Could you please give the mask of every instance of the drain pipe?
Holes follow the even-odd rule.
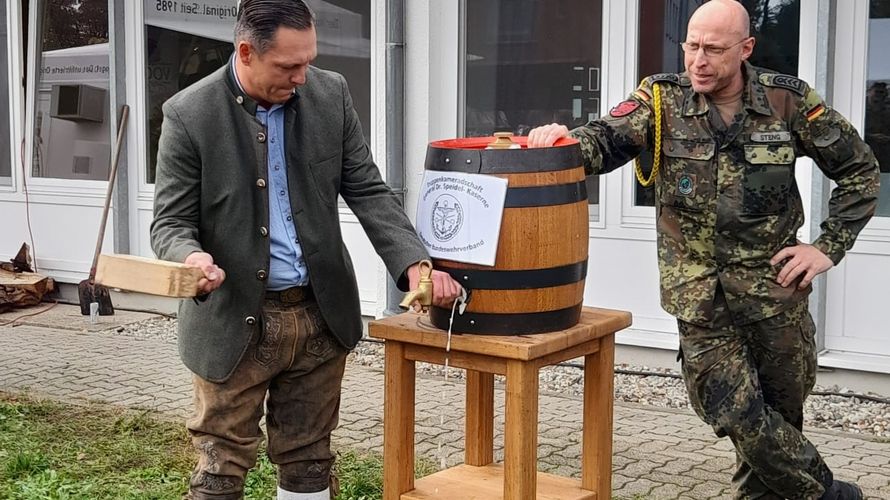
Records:
[[[385,136],[386,181],[404,208],[405,202],[405,134],[404,119],[405,53],[405,0],[386,0],[385,24],[386,28],[385,55],[385,108],[386,138]],[[398,305],[402,298],[402,294],[391,277],[387,277],[385,315],[390,316],[402,312]]]

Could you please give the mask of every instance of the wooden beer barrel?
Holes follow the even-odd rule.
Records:
[[[436,141],[429,144],[425,165],[426,170],[447,171],[490,175],[507,179],[508,187],[494,266],[482,266],[434,258],[434,267],[449,274],[471,291],[471,299],[463,315],[455,315],[452,331],[461,333],[515,335],[538,333],[567,329],[578,323],[582,306],[587,265],[589,228],[587,193],[580,149],[576,140],[565,137],[549,148],[525,148],[526,137],[513,138],[522,149],[484,149],[493,141],[491,137]],[[431,322],[438,328],[447,329],[452,310],[434,307],[430,311]]]

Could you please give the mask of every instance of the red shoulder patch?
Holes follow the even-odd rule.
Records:
[[[640,107],[640,102],[635,100],[627,100],[620,103],[614,107],[610,111],[610,115],[613,117],[623,117],[631,113]]]

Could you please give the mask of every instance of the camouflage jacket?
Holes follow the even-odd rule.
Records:
[[[874,155],[849,122],[825,104],[821,97],[802,80],[744,64],[746,86],[742,96],[743,109],[726,129],[718,132],[711,124],[709,99],[693,91],[686,74],[660,74],[646,78],[627,100],[612,109],[609,115],[570,132],[580,142],[588,174],[603,174],[623,165],[654,144],[653,84],[660,86],[662,106],[662,160],[656,183],[656,217],[662,305],[666,311],[687,322],[708,326],[713,318],[713,300],[718,283],[723,286],[734,320],[740,325],[773,316],[797,303],[810,292],[792,285],[784,289],[774,280],[783,264],[772,266],[769,259],[784,247],[796,244],[796,233],[804,221],[804,210],[794,176],[795,158],[802,155],[812,157],[824,174],[838,184],[831,194],[828,217],[821,223],[822,233],[813,243],[837,264],[876,209],[880,174]]]

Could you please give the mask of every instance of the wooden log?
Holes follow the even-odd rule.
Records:
[[[203,272],[198,268],[179,263],[128,255],[103,255],[99,256],[96,275],[96,282],[107,287],[162,296],[184,298],[193,297],[199,294],[198,281],[204,277]]]
[[[40,303],[44,295],[53,291],[55,282],[50,278],[36,273],[24,272],[12,272],[0,269],[0,312],[16,307],[23,307],[32,306]]]

